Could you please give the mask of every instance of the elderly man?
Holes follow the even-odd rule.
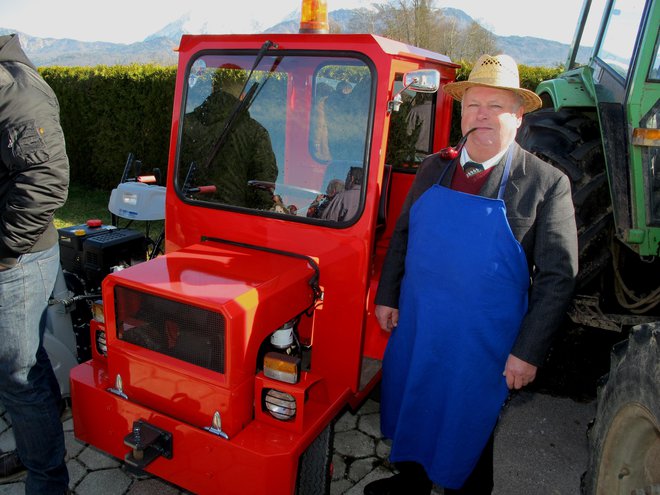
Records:
[[[493,435],[498,416],[510,389],[519,389],[532,382],[571,299],[577,267],[577,235],[569,180],[562,172],[520,148],[514,141],[524,113],[542,106],[537,94],[519,87],[518,67],[512,57],[483,55],[476,63],[467,80],[446,85],[443,91],[462,103],[461,127],[464,135],[456,159],[443,152],[429,156],[421,165],[398,220],[383,269],[376,299],[376,316],[382,328],[392,333],[384,356],[381,407],[381,427],[385,436],[392,439],[391,459],[400,472],[392,477],[373,482],[365,487],[364,494],[430,494],[433,483],[443,486],[446,494],[490,495],[493,487]]]

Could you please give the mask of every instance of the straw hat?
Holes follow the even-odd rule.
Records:
[[[466,81],[460,81],[447,84],[443,88],[444,92],[458,101],[462,101],[465,92],[468,88],[476,86],[489,87],[510,90],[518,94],[523,100],[525,113],[541,108],[542,103],[540,97],[535,93],[526,89],[520,88],[518,67],[515,61],[509,55],[482,55],[476,62]]]

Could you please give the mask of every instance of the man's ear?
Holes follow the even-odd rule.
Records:
[[[524,114],[524,108],[522,107],[520,107],[516,113],[516,120],[517,124],[516,127],[519,128],[520,128]]]

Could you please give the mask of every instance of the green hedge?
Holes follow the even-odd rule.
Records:
[[[72,182],[94,188],[109,190],[117,184],[121,177],[128,153],[133,152],[143,163],[144,170],[157,167],[166,174],[176,68],[147,65],[126,66],[68,67],[50,67],[40,69],[41,74],[57,94],[61,109],[61,120],[70,161]]]
[[[90,188],[110,191],[119,182],[129,151],[142,161],[144,171],[160,168],[164,178],[167,171],[167,167],[176,67],[166,67],[151,65],[132,65],[126,66],[68,67],[46,67],[39,70],[58,96],[61,108],[61,119],[70,161],[72,182]],[[520,66],[521,86],[532,90],[543,80],[555,77],[560,71],[559,67],[554,69]],[[450,142],[454,145],[460,137],[460,107],[457,103],[454,107]],[[456,80],[466,80],[472,66],[462,62]]]

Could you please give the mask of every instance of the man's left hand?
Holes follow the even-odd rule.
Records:
[[[503,374],[506,378],[507,385],[509,389],[520,389],[532,382],[536,378],[537,367],[510,354],[507,360]]]

